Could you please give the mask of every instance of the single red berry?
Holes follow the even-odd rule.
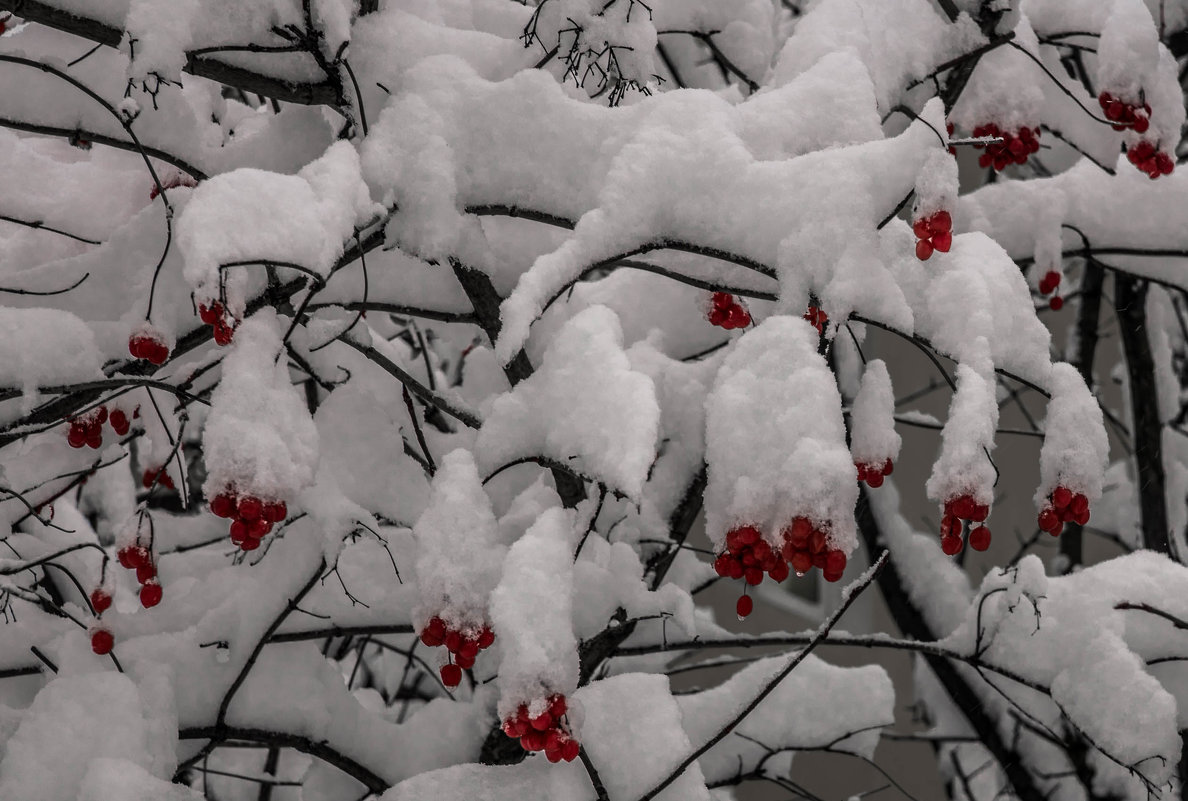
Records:
[[[480,649],[486,649],[490,647],[495,640],[495,635],[492,629],[488,626],[484,626],[479,635],[478,640],[478,645]]]
[[[1061,485],[1056,487],[1052,493],[1052,502],[1055,509],[1060,510],[1068,507],[1072,500],[1073,496],[1072,492],[1068,488]]]
[[[784,560],[779,560],[769,569],[768,574],[773,581],[777,583],[781,583],[788,578],[790,573],[788,564]]]
[[[922,239],[917,241],[915,250],[918,260],[925,261],[929,259],[933,253],[934,249],[933,244],[928,240]]]
[[[947,232],[951,231],[952,225],[952,221],[950,213],[946,210],[940,210],[933,215],[931,223],[933,231],[938,232]]]
[[[231,525],[229,532],[230,538],[233,543],[239,545],[249,538],[248,531],[248,524],[240,520],[234,520]]]
[[[260,540],[247,536],[239,544],[240,549],[245,552],[250,551],[254,551],[260,547]]]
[[[979,526],[970,530],[969,541],[970,547],[977,551],[984,551],[989,548],[991,540],[991,533],[988,527],[984,526]]]
[[[155,565],[151,562],[143,562],[136,567],[136,574],[138,582],[144,584],[156,577],[157,573]]]
[[[761,583],[763,579],[763,571],[757,567],[747,567],[744,572],[744,577],[747,584],[755,586]]]
[[[530,723],[533,729],[537,731],[544,732],[550,729],[553,725],[554,721],[552,716],[547,709],[542,714],[530,719]]]
[[[989,512],[989,506],[985,504],[980,504],[974,503],[968,518],[969,519],[974,522],[983,522],[987,519]]]
[[[234,499],[226,493],[222,493],[215,496],[210,503],[210,509],[213,514],[220,518],[230,518],[235,515],[236,507]]]
[[[144,608],[150,608],[159,604],[163,596],[163,590],[160,584],[156,581],[152,580],[142,586],[139,595],[141,603]]]
[[[823,577],[827,582],[834,583],[840,580],[843,574],[842,572],[835,572],[825,569],[823,572]]]
[[[1037,520],[1039,528],[1044,531],[1055,535],[1059,533],[1062,526],[1061,522],[1057,514],[1050,508],[1044,508],[1039,514]]]
[[[460,633],[454,630],[448,630],[444,638],[444,643],[447,650],[451,653],[457,653],[461,647],[462,639]]]
[[[247,537],[258,540],[265,536],[271,531],[273,524],[262,518],[258,518],[247,523]]]
[[[1088,499],[1084,494],[1076,493],[1071,496],[1069,507],[1072,511],[1074,515],[1078,515],[1084,512],[1088,511]]]
[[[262,518],[269,522],[274,523],[283,521],[287,516],[287,505],[282,501],[271,501],[264,504],[262,510]]]
[[[130,428],[130,423],[126,415],[122,410],[116,409],[111,412],[109,418],[112,427],[117,435],[122,436],[126,435]]]
[[[92,431],[87,434],[86,441],[87,446],[93,449],[99,449],[102,445],[102,436],[101,432],[96,432]]]
[[[860,463],[855,465],[857,474],[857,478],[859,482],[863,482],[867,480],[867,469],[866,465]]]
[[[914,233],[918,239],[925,240],[930,239],[933,233],[932,228],[931,218],[920,218],[915,221],[912,227]]]
[[[1062,309],[1064,302],[1062,297],[1058,296],[1050,297],[1048,304],[1051,311],[1059,311]]]
[[[884,482],[884,476],[880,473],[872,472],[867,474],[866,483],[872,488],[878,488],[882,486]]]
[[[951,249],[952,239],[952,234],[949,230],[934,235],[931,240],[931,245],[937,252],[947,253]]]
[[[739,618],[742,619],[748,616],[752,613],[754,604],[752,599],[750,596],[744,595],[739,597],[738,601],[736,603],[736,613]]]
[[[713,567],[718,576],[728,577],[731,569],[732,558],[728,553],[724,552],[714,560]]]
[[[475,658],[480,650],[477,639],[468,639],[464,639],[458,651],[459,656],[470,659]]]
[[[238,517],[245,521],[251,521],[260,517],[262,510],[262,505],[261,501],[253,496],[245,496],[238,501],[237,510]]]
[[[117,552],[117,559],[122,567],[129,569],[134,569],[136,564],[133,560],[134,546],[126,546],[121,548]]]
[[[822,530],[814,528],[809,538],[809,550],[811,554],[817,554],[823,552],[826,546],[826,535]]]
[[[108,592],[101,588],[95,588],[90,595],[90,601],[92,606],[97,614],[101,614],[112,605],[112,597]]]
[[[443,685],[447,687],[456,687],[460,684],[462,676],[462,670],[457,664],[445,664],[440,669],[440,674]]]
[[[75,422],[72,422],[69,429],[67,439],[69,445],[73,448],[83,448],[87,443],[87,430]]]
[[[824,570],[828,573],[835,573],[839,574],[843,573],[846,566],[847,560],[846,554],[839,549],[832,549],[826,553],[825,567]]]
[[[152,564],[152,555],[148,548],[141,545],[137,545],[132,548],[132,552],[130,558],[130,567],[136,569],[145,564]]]
[[[963,546],[962,537],[955,535],[952,535],[941,538],[941,543],[942,551],[947,555],[951,556],[955,555],[961,551]]]
[[[884,463],[882,467],[882,472],[883,476],[888,476],[892,474],[893,470],[893,463],[892,459],[888,458]]]
[[[807,550],[801,550],[794,553],[793,557],[789,560],[791,569],[796,572],[798,576],[802,576],[808,572],[812,566],[812,556]]]
[[[114,637],[112,633],[105,629],[96,629],[91,634],[91,643],[93,652],[98,655],[106,655],[113,649],[114,643]]]
[[[580,746],[577,741],[571,739],[564,743],[562,747],[562,751],[563,759],[567,762],[571,762],[579,756]]]

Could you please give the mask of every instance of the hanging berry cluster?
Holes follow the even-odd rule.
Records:
[[[1048,295],[1055,292],[1061,283],[1062,277],[1058,271],[1053,270],[1046,273],[1039,283],[1039,292],[1043,295]],[[1049,308],[1054,311],[1059,311],[1062,307],[1064,302],[1062,297],[1058,295],[1053,295],[1048,302]]]
[[[1162,175],[1170,175],[1174,170],[1174,162],[1169,154],[1157,149],[1154,143],[1144,139],[1127,149],[1127,157],[1129,161],[1153,180],[1158,178]]]
[[[713,567],[720,577],[735,579],[744,579],[748,586],[758,586],[766,573],[778,584],[789,576],[788,566],[754,526],[742,526],[729,531],[726,538],[727,549],[716,558]],[[738,616],[743,619],[753,611],[753,600],[744,593],[735,605]]]
[[[146,360],[155,365],[159,366],[165,363],[170,354],[170,349],[161,334],[149,326],[145,326],[130,337],[128,347],[130,353],[134,358]]]
[[[994,123],[988,123],[977,127],[973,131],[973,137],[998,137],[1002,139],[1002,143],[974,144],[979,149],[985,148],[985,152],[979,158],[979,166],[985,168],[993,166],[996,171],[1002,171],[1009,164],[1025,164],[1030,154],[1038,152],[1040,145],[1038,140],[1041,132],[1039,128],[1031,129],[1025,126],[1014,133],[1004,132]]]
[[[141,603],[144,608],[150,608],[159,604],[163,597],[163,590],[158,578],[156,569],[151,550],[147,547],[138,544],[121,547],[117,553],[117,557],[120,564],[127,569],[135,571],[137,579],[141,586],[139,597]]]
[[[444,645],[450,656],[450,662],[439,669],[442,682],[446,687],[456,687],[461,683],[462,670],[472,668],[479,652],[492,646],[495,640],[495,634],[489,626],[485,624],[479,628],[453,628],[438,616],[434,616],[427,623],[420,633],[421,642],[428,647],[435,647]]]
[[[507,736],[518,739],[523,749],[529,752],[544,751],[548,761],[555,763],[561,761],[571,762],[579,755],[580,745],[571,735],[568,725],[566,700],[563,695],[555,694],[544,701],[544,707],[539,714],[531,716],[528,704],[520,704],[516,714],[505,719],[502,729]]]
[[[251,551],[259,548],[261,539],[271,531],[275,523],[283,521],[287,516],[287,506],[284,501],[274,500],[265,500],[250,494],[239,494],[231,488],[216,495],[209,504],[210,511],[218,517],[232,520],[229,532],[231,541],[243,551]]]
[[[782,532],[783,543],[781,553],[798,576],[803,576],[814,567],[820,569],[826,581],[835,582],[841,579],[847,560],[846,554],[839,549],[829,548],[827,534],[824,528],[817,526],[808,518],[799,515]]]
[[[104,655],[110,652],[114,646],[114,634],[99,622],[90,631],[91,644],[93,652],[99,655]],[[97,618],[101,621],[103,612],[111,606],[113,599],[111,594],[101,586],[94,589],[90,595],[90,602]],[[106,558],[103,566],[106,568]]]
[[[893,463],[891,459],[887,459],[881,465],[856,463],[858,480],[865,483],[872,488],[878,488],[882,486],[885,477],[891,475],[893,471]]]
[[[146,469],[142,477],[142,484],[145,489],[151,489],[156,483],[169,489],[176,489],[174,482],[168,474],[165,467],[163,466],[158,469]]]
[[[930,258],[934,251],[945,253],[950,250],[952,242],[952,221],[950,213],[945,210],[940,210],[929,216],[917,219],[913,224],[913,230],[918,240],[916,244],[916,255],[922,261]]]
[[[945,501],[940,530],[942,551],[951,556],[960,552],[963,547],[963,521],[979,524],[970,529],[969,538],[970,546],[976,551],[984,551],[989,547],[991,539],[990,529],[983,524],[989,514],[989,505],[978,503],[972,494],[968,493],[952,497]]]
[[[102,425],[109,421],[117,436],[124,436],[130,431],[130,422],[126,413],[120,409],[114,409],[109,413],[105,406],[100,406],[84,414],[70,418],[67,440],[72,449],[86,446],[96,450],[102,446]],[[133,412],[133,418],[139,417],[139,407]]]
[[[1113,130],[1120,131],[1130,127],[1138,133],[1143,133],[1148,130],[1151,111],[1150,105],[1144,102],[1141,106],[1123,100],[1104,91],[1099,96],[1098,100],[1105,116],[1112,124]]]
[[[728,330],[746,327],[751,324],[752,318],[747,310],[732,294],[725,292],[714,292],[711,306],[708,312],[708,320],[714,325]]]
[[[209,307],[203,304],[199,304],[199,315],[201,320],[212,327],[214,341],[221,346],[227,346],[232,340],[236,324],[235,320],[230,317],[222,303],[215,301]]]
[[[816,306],[810,305],[803,318],[815,327],[819,335],[823,335],[825,327],[828,321],[828,316],[823,310]]]
[[[1088,498],[1083,493],[1075,493],[1063,485],[1059,485],[1050,494],[1045,506],[1038,515],[1038,524],[1040,529],[1054,536],[1058,536],[1063,532],[1064,523],[1071,522],[1084,526],[1090,519]]]

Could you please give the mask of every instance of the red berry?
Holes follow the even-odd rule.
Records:
[[[1054,535],[1058,535],[1062,527],[1061,521],[1055,511],[1050,508],[1045,508],[1039,513],[1037,521],[1039,528]]]
[[[475,662],[475,657],[469,657],[459,654],[455,656],[455,661],[462,669],[469,669],[473,667]]]
[[[140,545],[132,546],[129,568],[136,569],[145,564],[152,564],[152,559],[151,552],[145,547]]]
[[[846,566],[847,560],[846,554],[842,551],[838,549],[832,549],[826,554],[825,567],[824,569],[826,573],[835,573],[839,574],[843,573]]]
[[[988,516],[989,512],[989,506],[985,504],[977,504],[975,503],[972,508],[971,513],[967,518],[974,522],[984,522]]]
[[[748,616],[752,613],[754,604],[752,598],[746,595],[740,596],[736,604],[736,614],[740,619]]]
[[[915,251],[918,259],[922,261],[928,260],[932,255],[934,250],[933,246],[929,240],[922,239],[917,241]]]
[[[1084,494],[1076,493],[1072,495],[1069,505],[1069,507],[1075,516],[1088,511],[1088,499]]]
[[[744,577],[747,584],[755,586],[761,583],[763,579],[763,571],[757,567],[747,567],[744,572]]]
[[[241,550],[246,552],[249,551],[254,551],[260,547],[260,540],[248,536],[238,543]]]
[[[447,687],[456,687],[460,684],[462,676],[462,670],[457,664],[445,664],[440,669],[440,674],[443,685]]]
[[[486,649],[490,647],[495,640],[495,634],[488,626],[484,626],[479,635],[477,641],[479,649]]]
[[[86,441],[87,446],[93,449],[99,449],[102,445],[102,436],[101,432],[96,432],[92,431],[87,434]]]
[[[163,590],[160,584],[156,580],[152,580],[142,586],[139,595],[141,604],[145,608],[150,608],[159,604],[163,596]]]
[[[717,574],[722,577],[728,577],[730,573],[732,558],[728,553],[724,552],[718,555],[713,564],[713,568]]]
[[[883,476],[888,476],[892,474],[893,470],[893,462],[889,457],[884,463],[882,467],[882,472]]]
[[[225,493],[221,493],[213,498],[210,503],[210,509],[212,513],[221,518],[230,518],[235,515],[236,507],[234,499],[229,495]]]
[[[790,571],[787,563],[779,559],[768,571],[770,578],[777,583],[781,583],[789,577]]]
[[[840,572],[835,572],[825,569],[823,572],[823,578],[828,582],[834,583],[841,579],[843,574]]]
[[[984,526],[979,526],[970,530],[969,543],[972,548],[977,551],[984,551],[989,548],[991,540],[991,533],[988,527]]]
[[[880,473],[871,472],[867,474],[866,483],[872,488],[878,488],[882,486],[884,482],[884,476]]]
[[[464,639],[458,651],[459,656],[469,659],[474,659],[480,650],[477,639]]]
[[[444,644],[447,650],[451,653],[457,653],[462,645],[462,638],[459,632],[454,630],[448,630],[444,638]]]
[[[1061,510],[1069,506],[1073,498],[1073,494],[1067,487],[1061,486],[1057,486],[1052,493],[1052,502],[1055,509]]]
[[[143,584],[156,577],[157,573],[155,565],[150,562],[140,564],[136,568],[137,581]]]
[[[98,655],[106,655],[111,651],[114,645],[114,638],[112,633],[105,629],[95,629],[91,635],[91,643],[93,652]]]
[[[562,751],[563,759],[567,762],[571,762],[579,756],[580,746],[577,741],[571,739],[564,743],[562,747]]]
[[[932,223],[931,218],[920,218],[913,223],[913,231],[918,239],[926,240],[932,237]]]
[[[260,500],[252,496],[245,496],[239,500],[237,507],[238,517],[245,521],[251,521],[260,517],[262,510],[262,504]]]
[[[112,605],[112,596],[102,588],[95,588],[90,595],[90,602],[96,613],[100,614]]]
[[[258,518],[247,524],[247,537],[258,540],[262,538],[270,532],[273,524],[262,518]]]
[[[952,221],[950,213],[946,210],[941,210],[935,213],[931,220],[931,224],[933,231],[940,232],[947,232],[951,231],[952,225]]]
[[[855,467],[856,467],[857,477],[859,482],[863,482],[867,480],[868,474],[866,465],[862,464],[856,464]]]
[[[962,539],[959,535],[951,535],[942,538],[941,543],[942,551],[947,555],[951,556],[960,552],[963,546]]]
[[[136,564],[133,560],[134,546],[126,546],[121,548],[117,552],[117,559],[122,567],[129,569],[134,569]]]
[[[229,532],[230,538],[233,543],[239,545],[249,538],[248,531],[248,524],[240,520],[234,520],[231,525]]]
[[[287,505],[282,501],[271,501],[264,504],[261,513],[264,520],[273,523],[284,521],[287,516]]]
[[[74,448],[81,448],[85,446],[87,442],[87,434],[86,430],[76,423],[72,422],[68,434],[68,444]]]
[[[807,551],[802,550],[796,552],[790,560],[790,567],[799,575],[804,575],[812,568],[812,555]]]
[[[1061,311],[1064,302],[1062,297],[1058,296],[1050,297],[1048,304],[1051,311]]]
[[[931,240],[931,245],[936,251],[945,253],[950,250],[952,242],[952,234],[949,230],[934,235]]]
[[[785,531],[785,537],[796,549],[801,550],[807,549],[813,529],[811,522],[806,518],[802,517],[798,517],[793,520],[791,528]]]
[[[123,436],[127,434],[130,428],[130,423],[126,415],[122,410],[116,409],[111,412],[109,418],[112,428],[119,436]]]

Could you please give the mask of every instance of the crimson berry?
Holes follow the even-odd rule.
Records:
[[[221,518],[230,518],[235,515],[236,507],[234,499],[229,494],[221,493],[213,498],[210,503],[210,509],[212,513]]]
[[[989,548],[991,540],[991,533],[988,527],[984,526],[979,526],[970,530],[969,543],[972,548],[977,551],[984,551]]]
[[[757,567],[747,567],[744,572],[744,577],[747,584],[754,586],[760,584],[763,579],[763,571]]]
[[[785,536],[796,549],[803,550],[807,548],[813,531],[811,523],[807,518],[801,517],[796,517],[790,529],[785,531]]]
[[[950,250],[952,242],[952,233],[948,231],[944,231],[933,236],[931,240],[931,245],[936,251],[944,253]]]
[[[150,608],[159,604],[163,596],[163,590],[160,584],[156,580],[152,580],[142,586],[139,595],[141,604],[145,608]]]
[[[959,535],[949,535],[951,536],[942,537],[941,542],[942,551],[947,555],[952,556],[960,552],[963,546],[962,539]]]
[[[271,501],[264,504],[262,510],[262,518],[271,523],[281,522],[287,518],[287,506],[284,501]]]
[[[844,570],[847,562],[847,558],[845,553],[839,549],[831,549],[826,555],[824,570],[828,573],[834,573],[841,574]]]
[[[884,463],[882,467],[882,472],[883,476],[888,476],[892,474],[893,470],[893,463],[892,459],[888,458]]]
[[[551,728],[554,722],[550,713],[547,710],[536,717],[530,719],[530,725],[537,731],[544,732]]]
[[[834,583],[838,581],[842,578],[842,572],[835,572],[825,569],[823,572],[823,577],[827,582]]]
[[[989,506],[985,504],[978,504],[974,503],[972,507],[971,514],[967,517],[974,522],[984,522],[988,516],[989,512]]]
[[[100,614],[112,605],[112,596],[102,588],[95,588],[90,595],[90,602],[96,613]]]
[[[932,220],[932,230],[939,232],[946,232],[951,231],[952,225],[952,221],[951,214],[946,210],[940,210],[933,215]]]
[[[114,643],[114,637],[112,633],[105,629],[95,629],[91,635],[91,644],[93,652],[98,655],[106,655],[113,649]]]
[[[259,518],[262,511],[262,504],[260,500],[252,496],[245,496],[239,500],[237,507],[238,517],[245,521],[251,521]]]
[[[559,719],[567,713],[567,702],[563,695],[558,694],[552,697],[549,709],[550,714],[556,719],[561,720]]]
[[[824,532],[819,529],[814,528],[809,538],[809,550],[811,554],[817,554],[823,552],[826,546],[826,536]]]
[[[1050,297],[1048,304],[1051,311],[1059,311],[1062,309],[1064,302],[1062,297],[1058,296]]]
[[[137,545],[132,548],[132,553],[130,559],[131,562],[130,567],[137,570],[142,564],[152,564],[152,557],[149,549],[141,545]]]
[[[157,573],[155,565],[150,562],[143,562],[136,567],[136,574],[138,582],[144,584],[156,577]]]
[[[451,653],[456,653],[459,651],[462,641],[461,635],[456,630],[450,630],[445,634],[444,642],[446,649]]]
[[[199,304],[199,314],[201,321],[208,325],[213,325],[222,318],[222,305],[216,302],[209,307],[203,304]]]
[[[243,539],[239,544],[240,549],[245,552],[250,551],[254,551],[260,547],[260,540],[249,536]]]
[[[1060,532],[1062,525],[1056,513],[1050,508],[1045,508],[1038,514],[1038,525],[1041,530],[1051,533],[1055,536]]]
[[[259,540],[269,533],[273,524],[262,518],[257,519],[247,523],[247,534],[248,538]]]
[[[127,569],[134,569],[137,563],[134,561],[134,546],[126,546],[121,548],[117,552],[117,558],[121,566]]]
[[[476,640],[468,639],[464,639],[458,650],[458,655],[463,658],[474,659],[477,655],[480,649]]]
[[[426,625],[421,634],[421,640],[423,644],[429,647],[434,647],[439,646],[444,642],[445,628],[444,624],[439,617],[433,617]]]
[[[462,670],[457,664],[447,664],[440,667],[440,674],[443,685],[447,687],[456,687],[460,684],[462,676]]]
[[[563,744],[562,749],[563,759],[567,762],[571,762],[579,756],[580,746],[577,741],[571,739]]]
[[[790,573],[788,564],[784,561],[780,560],[775,563],[769,570],[769,575],[772,580],[777,583],[781,583],[788,578]]]
[[[81,448],[85,446],[87,442],[87,430],[73,421],[70,426],[67,439],[70,446],[74,448]]]
[[[486,649],[490,647],[495,640],[495,635],[491,628],[485,625],[478,636],[478,645],[480,649]]]
[[[741,595],[736,603],[736,614],[741,619],[745,618],[752,613],[754,604],[752,598],[746,595]]]
[[[731,569],[732,558],[728,553],[724,552],[718,555],[713,564],[713,568],[718,575],[722,577],[728,577]]]
[[[934,252],[934,248],[931,242],[925,239],[921,239],[917,241],[915,250],[918,259],[922,261],[928,260]]]
[[[879,473],[868,473],[866,480],[866,483],[872,488],[878,488],[882,486],[884,482],[883,475]]]
[[[240,520],[234,520],[231,525],[229,532],[231,541],[237,545],[241,544],[249,538],[248,531],[248,525]]]
[[[918,239],[925,240],[930,239],[932,235],[932,231],[931,218],[919,218],[913,224],[913,231]]]
[[[125,414],[122,410],[116,409],[111,412],[109,418],[112,428],[118,436],[123,436],[127,434],[130,428],[130,422]]]
[[[1055,509],[1059,510],[1068,507],[1072,500],[1073,496],[1071,490],[1063,486],[1057,486],[1052,493],[1052,502]]]
[[[795,553],[790,561],[790,566],[797,574],[801,576],[807,573],[812,568],[812,555],[807,551],[795,551]]]

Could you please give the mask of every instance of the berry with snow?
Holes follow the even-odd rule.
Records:
[[[835,582],[841,578],[846,564],[846,556],[843,551],[828,547],[828,535],[824,529],[816,526],[808,518],[801,516],[796,518],[782,532],[783,543],[781,551],[784,558],[798,576],[802,576],[814,567],[821,570],[826,581]]]
[[[91,646],[94,653],[98,655],[106,655],[111,651],[114,645],[114,636],[110,631],[104,628],[96,628],[91,633]]]
[[[201,320],[212,327],[214,341],[221,346],[227,346],[232,340],[237,321],[230,317],[225,308],[220,302],[216,301],[209,306],[199,304],[199,315]]]
[[[916,246],[916,255],[921,260],[927,260],[935,251],[944,253],[950,250],[952,242],[952,220],[949,212],[942,209],[929,216],[917,219],[913,224],[913,230],[918,240]]]
[[[555,694],[532,704],[521,704],[516,713],[504,720],[502,727],[505,734],[518,740],[525,751],[532,752],[544,751],[549,762],[572,761],[579,755],[580,745],[573,737],[568,724],[566,699],[563,695]],[[540,708],[534,716],[531,708]]]
[[[729,293],[720,291],[713,293],[711,304],[707,312],[708,320],[714,325],[729,330],[746,327],[751,324],[752,320],[746,308]]]
[[[86,446],[96,450],[102,446],[102,426],[108,419],[108,412],[104,406],[99,406],[94,410],[70,419],[67,440],[69,445],[74,448],[81,448]]]
[[[144,583],[141,588],[139,595],[140,601],[144,608],[150,608],[156,606],[161,602],[163,595],[163,589],[159,582],[154,578]]]
[[[758,528],[745,524],[728,531],[726,539],[727,549],[717,556],[713,566],[718,575],[725,578],[744,579],[748,587],[760,584],[767,573],[777,584],[789,576],[788,566],[782,561],[779,554],[762,536]],[[741,598],[739,602],[739,617],[746,617],[749,613],[740,611],[745,604]],[[750,599],[744,594],[743,599]]]
[[[1037,521],[1040,529],[1054,536],[1058,536],[1062,533],[1064,524],[1070,522],[1083,526],[1089,521],[1090,515],[1088,498],[1084,494],[1075,492],[1063,485],[1058,485],[1050,494],[1044,507],[1039,513]]]
[[[992,167],[997,171],[1002,171],[1010,164],[1024,165],[1030,155],[1036,153],[1040,149],[1039,139],[1041,131],[1038,127],[1033,129],[1024,126],[1014,133],[1003,131],[995,123],[988,123],[977,127],[972,131],[975,137],[1000,137],[1002,142],[984,145],[980,144],[974,146],[980,149],[984,147],[985,151],[979,158],[979,165],[984,168]]]
[[[478,653],[492,646],[495,640],[495,635],[490,626],[484,623],[480,626],[460,627],[456,628],[447,623],[439,616],[434,615],[425,625],[420,632],[420,641],[428,647],[446,646],[450,662],[441,668],[442,682],[448,687],[457,686],[461,679],[461,670],[473,668]]]
[[[884,482],[885,477],[891,475],[893,471],[893,464],[892,460],[888,458],[881,464],[870,464],[856,463],[857,474],[859,482],[865,482],[869,486],[873,488],[881,487]]]
[[[263,537],[270,533],[275,523],[283,521],[287,516],[287,504],[280,500],[266,500],[250,494],[237,494],[234,489],[229,488],[214,496],[209,505],[210,511],[218,517],[232,520],[229,530],[230,541],[244,551],[251,551],[258,548]]]
[[[1168,153],[1159,149],[1155,143],[1144,139],[1127,149],[1127,157],[1129,161],[1153,180],[1163,175],[1170,175],[1174,170],[1174,161]]]
[[[954,555],[963,548],[962,533],[962,520],[983,524],[989,514],[989,506],[978,502],[972,494],[964,493],[951,497],[945,501],[940,530],[942,549],[947,555]],[[979,543],[984,542],[988,548],[990,533],[988,528],[983,534],[979,534]],[[973,534],[971,530],[971,546]],[[978,550],[984,550],[984,548],[974,548]]]
[[[828,316],[823,310],[816,306],[810,305],[803,318],[812,324],[817,330],[819,335],[823,335],[824,329],[828,321]]]
[[[128,347],[130,353],[134,358],[146,360],[157,366],[164,364],[170,354],[170,350],[163,336],[151,326],[145,325],[130,337]]]
[[[93,590],[90,595],[90,602],[96,614],[100,615],[107,609],[111,607],[113,599],[110,593],[100,587]]]
[[[174,482],[168,474],[164,466],[160,468],[155,470],[150,468],[145,471],[142,477],[142,485],[147,489],[152,488],[156,483],[169,489],[176,489]]]
[[[1119,131],[1131,128],[1139,134],[1148,131],[1151,112],[1151,106],[1141,100],[1130,102],[1103,90],[1098,99],[1104,115],[1111,123],[1114,130]]]

